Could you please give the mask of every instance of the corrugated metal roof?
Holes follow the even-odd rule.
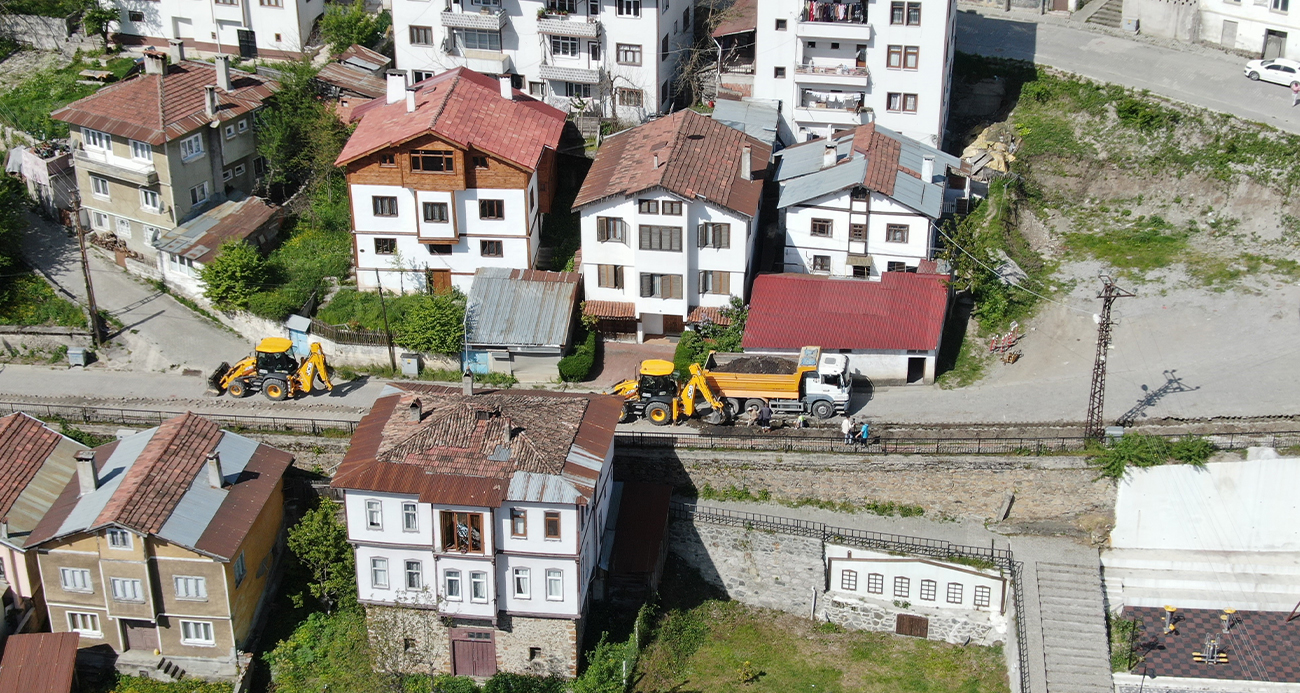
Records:
[[[381,53],[354,43],[339,56],[339,62],[351,65],[376,73],[390,64],[392,60]]]
[[[578,287],[577,273],[525,271],[506,268],[478,268],[471,287],[466,314],[467,342],[470,346],[503,347],[525,346],[563,348],[569,343]]]
[[[733,34],[755,31],[757,26],[757,0],[737,0],[730,7],[720,13],[720,20],[711,35],[715,38]]]
[[[384,79],[379,77],[363,68],[345,64],[335,63],[329,63],[322,67],[316,75],[316,79],[338,88],[343,89],[368,98],[386,98],[386,84]]]
[[[221,244],[229,240],[244,240],[264,227],[278,224],[281,208],[260,198],[236,193],[228,200],[222,202],[180,225],[164,232],[153,244],[157,249],[175,255],[180,255],[205,264],[214,258]]]
[[[63,438],[60,434],[36,419],[21,413],[13,413],[0,419],[0,518],[6,514],[22,492],[33,479]]]
[[[121,484],[124,478],[157,431],[156,426],[110,444],[114,447],[111,452],[101,448],[96,448],[96,465],[98,469],[99,485],[96,490],[77,499],[76,504],[49,536],[33,536],[32,541],[38,541],[55,536],[61,536],[80,531],[92,526]],[[67,485],[71,487],[79,482],[75,476]]]
[[[31,533],[51,509],[76,472],[75,454],[87,447],[68,438],[63,438],[49,456],[36,474],[30,480],[4,516],[9,524],[9,537],[1,541],[17,548],[25,548]]]
[[[523,472],[516,472],[511,478],[505,500],[528,502],[541,502],[571,504],[578,503],[582,495],[573,484],[559,477],[552,475]]]
[[[816,170],[811,173],[789,179],[780,183],[780,193],[778,199],[778,208],[784,208],[799,204],[861,184],[868,168],[865,157],[855,156],[852,160],[844,161],[830,168]],[[792,151],[786,148],[785,152]]]
[[[216,489],[211,486],[205,468],[193,478],[193,482],[177,504],[166,522],[158,532],[158,536],[184,546],[194,546],[230,493],[226,488]],[[215,449],[220,455],[223,478],[232,485],[242,472],[258,446],[256,441],[225,432]]]
[[[69,693],[72,689],[80,634],[69,632],[65,633],[30,633],[10,635],[6,641],[3,658],[0,662],[0,693]]]
[[[711,118],[766,143],[771,146],[776,142],[780,114],[778,108],[770,103],[750,100],[745,101],[717,100]]]

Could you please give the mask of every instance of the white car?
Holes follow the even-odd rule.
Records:
[[[1262,80],[1279,84],[1290,86],[1300,83],[1300,62],[1293,60],[1279,58],[1264,60],[1253,60],[1247,63],[1244,69],[1244,73],[1250,80],[1257,81]]]

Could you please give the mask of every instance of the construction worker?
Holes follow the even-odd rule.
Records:
[[[860,431],[860,438],[861,444],[865,446],[869,444],[870,440],[869,423],[864,417]]]
[[[845,416],[841,424],[841,430],[845,445],[850,445],[853,443],[852,420],[849,416]]]

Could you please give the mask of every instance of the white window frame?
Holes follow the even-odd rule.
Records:
[[[248,129],[248,119],[242,119],[238,121],[237,128],[239,133],[245,133]]]
[[[61,585],[64,591],[86,593],[93,593],[93,583],[90,570],[82,568],[59,568]]]
[[[581,54],[581,41],[576,37],[552,35],[551,38],[551,49],[553,57],[579,58]]]
[[[244,175],[247,167],[243,164],[237,164],[233,170],[236,177]]]
[[[225,169],[222,173],[222,178],[223,182],[232,180],[234,174],[231,169]]]
[[[132,158],[141,161],[152,162],[152,148],[148,143],[132,139],[130,143]]]
[[[140,603],[144,602],[142,581],[138,579],[113,577],[110,581],[111,594],[114,601],[125,602],[133,602]]]
[[[210,647],[216,645],[215,640],[213,623],[209,621],[180,620],[181,643],[185,645]]]
[[[641,0],[615,0],[617,16],[624,17],[641,17]]]
[[[87,128],[82,128],[82,143],[85,148],[96,149],[111,152],[111,136],[107,133]]]
[[[563,571],[559,569],[546,569],[546,601],[563,601],[564,597],[563,588]]]
[[[365,501],[366,523],[367,529],[373,530],[382,531],[383,527],[382,508],[382,501],[375,499],[369,499]]]
[[[109,230],[109,217],[104,213],[92,210],[91,219],[92,228],[99,230]]]
[[[206,588],[206,578],[201,576],[188,576],[178,575],[173,577],[174,592],[177,599],[191,601],[207,601],[208,595]]]
[[[68,611],[67,616],[70,631],[84,635],[98,638],[102,636],[102,632],[99,628],[99,614],[91,612],[82,612]]]
[[[531,599],[531,580],[530,569],[526,567],[516,567],[512,569],[512,586],[514,597],[520,599]]]
[[[202,140],[202,133],[184,139],[179,142],[179,148],[183,162],[189,162],[203,157],[205,153]]]
[[[106,200],[110,199],[110,191],[108,179],[98,176],[90,175],[90,179],[92,184],[92,193],[94,197]]]
[[[485,603],[489,602],[488,585],[487,580],[488,576],[486,572],[478,571],[473,571],[469,573],[470,587],[470,601],[476,603]],[[478,591],[481,587],[481,596],[475,596]]]
[[[198,205],[206,202],[209,198],[208,182],[204,181],[190,189],[190,197],[192,205]]]
[[[370,575],[372,588],[377,589],[389,589],[390,583],[387,557],[372,557],[370,560]]]
[[[236,136],[235,126],[232,124],[227,124],[224,128],[224,135],[226,139],[232,139]]]
[[[140,189],[141,208],[154,212],[161,212],[162,208],[161,196],[159,192],[145,189]],[[150,198],[158,204],[150,205]]]
[[[418,511],[418,505],[414,502],[402,502],[403,532],[419,532]]]
[[[423,577],[423,567],[421,561],[414,559],[409,559],[404,561],[404,583],[407,590],[421,590],[424,588]],[[412,578],[414,578],[414,584],[412,584]]]
[[[456,569],[449,569],[444,572],[444,598],[449,601],[463,601],[463,589],[462,574],[460,570]],[[454,584],[455,590],[451,589]]]
[[[131,549],[133,544],[130,532],[124,529],[116,528],[110,528],[106,530],[106,539],[110,548],[119,549]]]

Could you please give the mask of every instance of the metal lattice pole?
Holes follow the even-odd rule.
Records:
[[[1086,440],[1101,440],[1104,434],[1103,413],[1107,360],[1107,352],[1110,346],[1113,323],[1111,316],[1112,305],[1115,299],[1136,296],[1132,292],[1119,288],[1111,277],[1103,274],[1100,278],[1104,286],[1098,294],[1098,298],[1102,299],[1102,312],[1095,317],[1098,324],[1098,338],[1084,436]]]

